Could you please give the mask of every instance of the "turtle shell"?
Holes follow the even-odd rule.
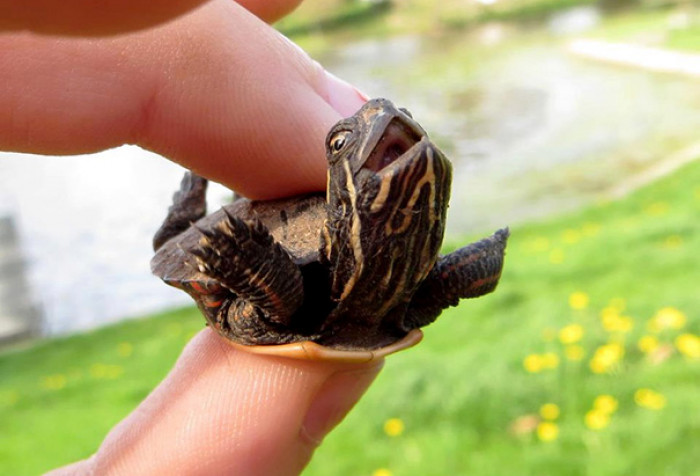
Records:
[[[319,232],[326,217],[325,199],[322,194],[314,194],[303,197],[294,197],[280,200],[256,201],[241,198],[202,218],[195,223],[199,227],[210,226],[222,220],[227,212],[244,220],[256,217],[266,226],[272,235],[290,255],[295,263],[300,266],[319,261]],[[191,260],[189,251],[197,247],[201,236],[196,227],[189,227],[183,233],[168,241],[158,250],[151,262],[151,268],[153,273],[168,283],[187,282],[207,282],[212,280],[190,265]]]
[[[272,235],[285,249],[297,265],[302,266],[319,261],[319,232],[327,215],[325,197],[319,193],[302,197],[295,197],[281,200],[263,201],[252,201],[245,199],[240,199],[197,221],[196,225],[203,227],[216,223],[222,220],[226,212],[244,219],[256,217],[266,226]],[[302,341],[288,344],[272,345],[245,345],[226,339],[228,344],[240,350],[257,354],[305,360],[330,361],[348,363],[362,363],[380,359],[388,355],[413,346],[420,342],[424,333],[418,329],[414,329],[398,341],[384,347],[368,350],[343,350],[327,347],[311,341]],[[151,267],[154,274],[169,283],[198,282],[206,286],[213,281],[195,268],[189,265],[189,251],[198,245],[201,235],[195,227],[189,227],[186,231],[165,243],[158,251],[151,262]]]

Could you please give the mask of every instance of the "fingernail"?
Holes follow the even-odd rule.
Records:
[[[364,103],[368,101],[369,97],[353,86],[329,72],[325,70],[327,87],[327,101],[334,109],[344,117],[352,116]]]
[[[349,371],[341,371],[331,376],[324,384],[316,395],[309,408],[301,429],[302,435],[308,439],[318,444],[322,441],[326,434],[332,430],[345,416],[364,393],[383,366],[383,362],[368,369]]]

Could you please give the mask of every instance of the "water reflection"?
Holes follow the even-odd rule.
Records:
[[[51,334],[68,332],[92,327],[129,316],[188,302],[185,296],[166,286],[150,275],[149,261],[152,254],[150,238],[161,221],[182,174],[182,168],[136,147],[123,147],[92,156],[72,157],[45,157],[30,155],[0,153],[0,199],[3,214],[14,216],[18,223],[23,251],[28,260],[30,283],[33,295],[39,300],[44,311],[43,332]],[[230,194],[225,188],[213,186],[209,198],[211,204],[222,203]]]

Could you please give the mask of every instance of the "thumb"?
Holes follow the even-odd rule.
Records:
[[[262,475],[295,475],[300,473],[323,438],[346,414],[361,396],[380,370],[381,363],[354,365],[304,361],[251,354],[228,345],[207,328],[196,336],[186,348],[172,372],[136,410],[111,431],[96,454],[91,458],[50,474],[172,474],[195,475],[228,474]]]

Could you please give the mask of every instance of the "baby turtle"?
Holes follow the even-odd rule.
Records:
[[[439,256],[451,186],[451,164],[407,111],[396,107],[386,99],[371,99],[354,115],[337,123],[327,136],[328,182],[327,193],[269,201],[238,200],[205,217],[206,179],[187,173],[166,219],[153,240],[156,253],[151,263],[152,271],[168,284],[184,290],[195,300],[210,326],[226,339],[253,351],[311,359],[370,360],[417,343],[423,334],[417,329],[434,321],[444,308],[456,305],[461,298],[478,297],[494,290],[500,277],[508,233],[507,228],[445,256]]]

